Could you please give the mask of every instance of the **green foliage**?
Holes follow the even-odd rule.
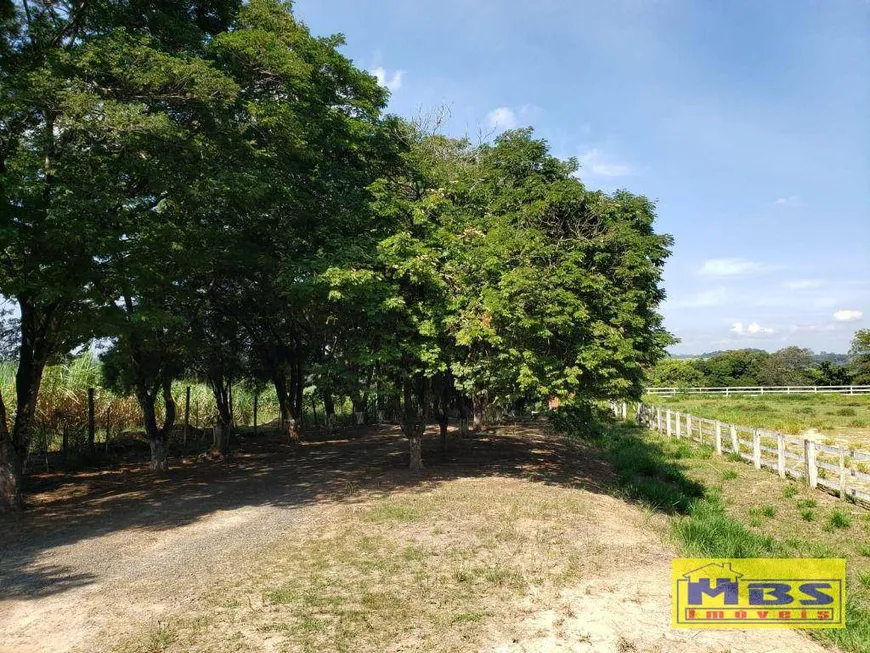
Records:
[[[0,294],[18,303],[21,313],[14,338],[26,378],[16,396],[14,445],[24,454],[43,366],[97,336],[111,343],[103,359],[106,385],[137,397],[156,456],[175,415],[172,382],[188,374],[211,386],[220,422],[229,422],[228,389],[243,379],[255,388],[273,385],[282,421],[294,435],[306,396],[319,395],[328,413],[347,396],[358,414],[371,405],[424,418],[433,411],[537,406],[550,397],[577,408],[568,419],[590,424],[589,402],[600,398],[639,397],[644,374],[674,341],[661,324],[662,272],[673,238],[655,232],[655,203],[623,190],[610,194],[585,188],[574,159],[561,160],[529,129],[512,130],[479,145],[439,134],[442,116],[410,123],[383,114],[388,92],[340,53],[341,37],[314,38],[283,0],[117,3],[100,1],[56,6],[50,2],[14,3],[0,23],[0,103],[1,203],[10,210],[0,226]]]
[[[772,354],[759,349],[746,349],[725,351],[694,359],[664,359],[650,369],[648,385],[655,387],[722,387],[774,385],[846,385],[859,382],[853,379],[854,367],[848,367],[812,354],[809,350],[789,346]]]
[[[870,329],[862,329],[857,331],[853,337],[849,353],[851,357],[849,367],[853,377],[852,383],[864,385],[870,384]]]
[[[829,523],[831,527],[839,529],[851,527],[852,519],[850,515],[842,510],[837,510],[833,511],[829,517]]]
[[[709,358],[692,361],[699,371],[703,374],[705,382],[700,385],[713,387],[758,385],[760,372],[770,356],[767,352],[753,349],[743,349],[724,352]]]
[[[698,367],[695,361],[678,359],[664,359],[655,365],[651,370],[648,376],[649,385],[655,387],[698,387],[707,384],[704,374]]]
[[[796,347],[788,347],[774,353],[764,360],[758,372],[758,384],[768,386],[809,385],[812,380],[810,372],[813,366],[812,351]]]

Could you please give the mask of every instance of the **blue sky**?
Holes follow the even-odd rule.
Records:
[[[747,346],[774,350],[790,344],[843,353],[856,329],[870,327],[870,0],[472,0],[297,0],[296,13],[316,34],[345,33],[345,53],[392,90],[390,111],[408,117],[446,104],[452,113],[446,131],[474,137],[514,126],[533,126],[559,156],[578,156],[584,184],[608,190],[623,187],[658,200],[659,230],[675,235],[676,243],[666,270],[666,326],[682,340],[673,352],[697,352]]]

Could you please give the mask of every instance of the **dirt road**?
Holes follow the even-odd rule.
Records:
[[[433,437],[426,457],[432,462],[424,479],[409,476],[404,470],[406,443],[391,426],[350,433],[348,439],[294,446],[274,440],[247,440],[231,462],[190,462],[175,469],[167,479],[155,479],[137,465],[110,472],[42,479],[42,489],[30,497],[34,507],[21,520],[0,522],[0,651],[14,653],[112,650],[127,637],[177,615],[196,614],[202,595],[252,572],[278,542],[304,539],[348,509],[348,488],[354,488],[354,510],[361,505],[357,486],[377,477],[378,496],[411,491],[412,486],[437,480],[437,488],[471,482],[520,484],[534,482],[515,474],[531,461],[557,481],[563,453],[537,430],[492,436],[468,458],[437,457]],[[500,640],[501,627],[494,624],[472,648],[499,651],[673,651],[815,652],[825,650],[796,632],[677,632],[669,629],[669,565],[672,554],[641,509],[602,494],[608,471],[601,462],[587,460],[582,475],[569,484],[596,516],[588,534],[590,543],[619,543],[624,551],[594,577],[560,592],[555,604],[536,605],[535,592],[528,593],[509,642]],[[250,650],[282,650],[280,640],[253,632],[245,643]],[[152,650],[163,650],[158,641]]]

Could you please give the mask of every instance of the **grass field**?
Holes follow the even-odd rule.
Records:
[[[670,533],[675,542],[687,555],[696,557],[834,557],[847,559],[848,627],[843,630],[816,631],[815,637],[838,645],[845,651],[859,653],[870,651],[870,511],[752,468],[744,463],[717,456],[711,447],[683,440],[669,439],[653,432],[629,425],[616,425],[600,443],[617,472],[620,485],[627,496],[657,510],[671,514]]]
[[[699,416],[748,427],[764,428],[787,434],[819,436],[819,440],[826,439],[870,452],[870,395],[845,395],[823,394],[779,395],[760,396],[683,395],[671,396],[648,395],[643,398],[645,403],[666,407]]]

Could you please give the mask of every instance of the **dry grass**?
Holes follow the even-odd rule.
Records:
[[[117,650],[126,653],[160,651],[231,651],[260,650],[261,643],[270,642],[281,651],[380,651],[407,648],[431,651],[467,650],[482,641],[496,624],[502,633],[516,626],[526,613],[521,600],[532,590],[542,603],[589,573],[594,573],[614,554],[614,545],[597,540],[594,533],[601,516],[592,510],[589,492],[506,478],[460,479],[427,491],[410,491],[328,509],[317,528],[279,546],[247,571],[231,586],[218,588],[207,597],[202,614],[165,623],[121,644]]]

